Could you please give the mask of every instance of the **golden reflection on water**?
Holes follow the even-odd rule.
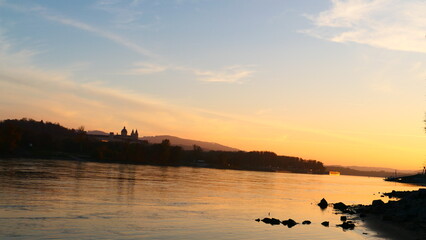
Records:
[[[62,239],[255,239],[363,239],[374,239],[373,233],[361,227],[353,231],[344,231],[335,227],[340,221],[330,208],[323,211],[315,204],[323,197],[330,202],[344,202],[348,204],[367,204],[381,196],[380,192],[388,192],[392,190],[411,190],[419,187],[386,182],[379,178],[258,172],[178,167],[164,167],[100,163],[44,160],[0,160],[0,238],[28,239],[54,237]],[[253,220],[269,216],[283,219],[293,218],[298,222],[306,220],[312,221],[311,225],[297,225],[290,229],[282,225],[273,227]],[[330,227],[326,228],[321,225],[321,221],[330,221]],[[364,231],[371,235],[363,235]]]

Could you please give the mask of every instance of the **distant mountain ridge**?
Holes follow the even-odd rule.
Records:
[[[97,130],[90,130],[92,131],[87,131],[87,134],[92,135],[109,135],[109,134],[103,131]]]
[[[396,170],[397,172],[406,173],[410,173],[410,174],[418,172],[417,170],[402,170],[391,168],[378,167],[374,167],[356,166],[346,166],[344,167],[350,168],[355,170],[364,171],[380,171],[389,172],[393,172]]]
[[[150,143],[161,143],[164,139],[168,139],[172,145],[182,146],[181,147],[186,150],[190,150],[193,149],[193,145],[195,145],[200,146],[203,150],[224,151],[239,151],[239,149],[234,148],[222,145],[217,143],[211,142],[198,141],[198,140],[185,139],[173,136],[167,135],[162,135],[160,136],[148,136],[142,137],[139,139],[148,141]]]
[[[237,151],[241,151],[238,149],[226,146],[216,143],[212,142],[208,142],[181,138],[169,135],[161,135],[159,136],[147,136],[141,137],[138,139],[148,141],[148,142],[153,144],[160,143],[164,140],[167,139],[170,141],[171,145],[181,146],[183,149],[188,150],[192,150],[194,145],[200,146],[203,150],[210,151],[210,150],[215,151],[230,151],[232,152]],[[107,133],[102,131],[96,130],[92,130],[87,132],[87,134],[92,135],[110,135]]]
[[[324,166],[326,167],[327,171],[337,171],[341,173],[343,175],[366,176],[379,177],[386,177],[395,176],[395,172],[398,176],[402,176],[411,175],[416,173],[419,171],[411,170],[399,170],[390,168],[372,167],[351,166],[329,165]]]

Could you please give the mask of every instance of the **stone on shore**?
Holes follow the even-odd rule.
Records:
[[[333,206],[333,208],[339,210],[343,212],[346,210],[347,210],[348,206],[345,204],[341,202],[337,202],[339,203],[334,203]]]

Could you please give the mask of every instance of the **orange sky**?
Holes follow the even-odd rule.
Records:
[[[140,136],[169,135],[190,139],[214,142],[248,151],[253,150],[273,151],[279,154],[318,160],[328,164],[368,166],[404,169],[421,169],[426,160],[424,124],[425,95],[424,86],[426,58],[426,42],[424,38],[426,3],[415,1],[379,0],[339,1],[270,1],[268,5],[258,1],[187,1],[156,5],[150,2],[134,1],[73,1],[72,6],[63,1],[21,2],[2,0],[0,6],[0,119],[25,117],[59,123],[72,129],[84,125],[87,130],[120,131],[124,124],[128,129],[137,128]]]

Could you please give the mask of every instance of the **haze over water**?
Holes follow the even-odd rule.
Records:
[[[366,204],[381,197],[379,193],[394,190],[413,190],[419,187],[386,182],[379,178],[242,171],[179,167],[164,167],[51,160],[0,160],[0,239],[44,239],[48,238],[71,239],[284,239],[378,239],[373,231],[364,228],[361,222],[357,223],[358,227],[353,231],[345,231],[334,226],[341,222],[330,208],[322,212],[316,204],[323,196],[330,202],[342,201],[348,204]],[[282,225],[272,226],[259,222],[254,222],[255,218],[267,217],[269,212],[271,217],[283,220],[291,218],[299,222],[306,220],[312,221],[311,225],[297,225],[290,229]],[[320,225],[321,221],[330,221],[329,229]]]

